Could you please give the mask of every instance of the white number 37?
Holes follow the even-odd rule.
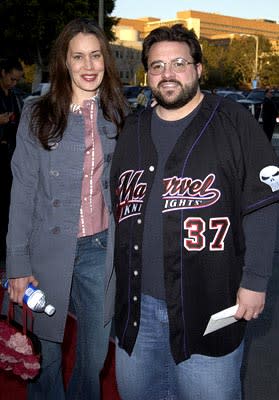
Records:
[[[187,238],[184,239],[184,247],[189,251],[199,251],[203,250],[206,246],[206,239],[204,233],[206,230],[206,223],[202,218],[198,217],[188,217],[184,222],[184,228],[188,233]],[[222,217],[218,218],[210,218],[209,223],[209,230],[217,230],[213,239],[209,244],[210,251],[224,251],[224,241],[230,225],[230,220],[226,217]]]

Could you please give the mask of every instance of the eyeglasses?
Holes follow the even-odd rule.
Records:
[[[197,64],[194,62],[190,62],[181,57],[170,61],[171,62],[155,61],[153,62],[149,65],[148,70],[152,75],[158,75],[162,74],[165,70],[166,69],[166,65],[170,64],[171,68],[171,71],[177,73],[184,73],[188,65]]]

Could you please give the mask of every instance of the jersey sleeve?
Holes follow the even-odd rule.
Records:
[[[277,202],[279,199],[279,160],[271,144],[268,140],[264,132],[254,117],[250,116],[242,122],[241,137],[245,170],[244,175],[242,193],[242,213],[245,215],[267,205]]]

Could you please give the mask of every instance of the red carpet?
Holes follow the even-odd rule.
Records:
[[[121,400],[117,392],[115,377],[114,348],[114,344],[110,342],[109,350],[105,365],[103,370],[101,376],[102,400]],[[0,400],[26,400],[26,383],[20,379],[0,371]],[[75,321],[72,317],[68,317],[65,334],[65,339],[63,345],[63,374],[65,383],[67,383],[71,373],[74,362],[74,353],[76,336]],[[0,288],[0,304],[1,306],[3,294],[2,290]]]

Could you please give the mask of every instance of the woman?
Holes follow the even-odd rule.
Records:
[[[38,283],[47,295],[48,299],[56,308],[56,313],[50,317],[44,314],[35,314],[34,332],[40,337],[42,345],[42,370],[38,379],[28,385],[28,399],[64,399],[61,371],[61,346],[69,304],[77,316],[77,339],[76,362],[66,395],[66,399],[100,399],[99,377],[107,352],[114,297],[114,277],[112,263],[113,240],[111,235],[113,231],[108,181],[111,159],[117,135],[122,126],[126,107],[118,77],[108,43],[102,31],[92,21],[85,19],[75,19],[68,24],[56,40],[50,62],[50,91],[33,104],[26,106],[19,127],[17,145],[12,163],[14,177],[7,244],[7,272],[10,284],[9,293],[12,300],[21,304],[24,291],[29,282]]]

